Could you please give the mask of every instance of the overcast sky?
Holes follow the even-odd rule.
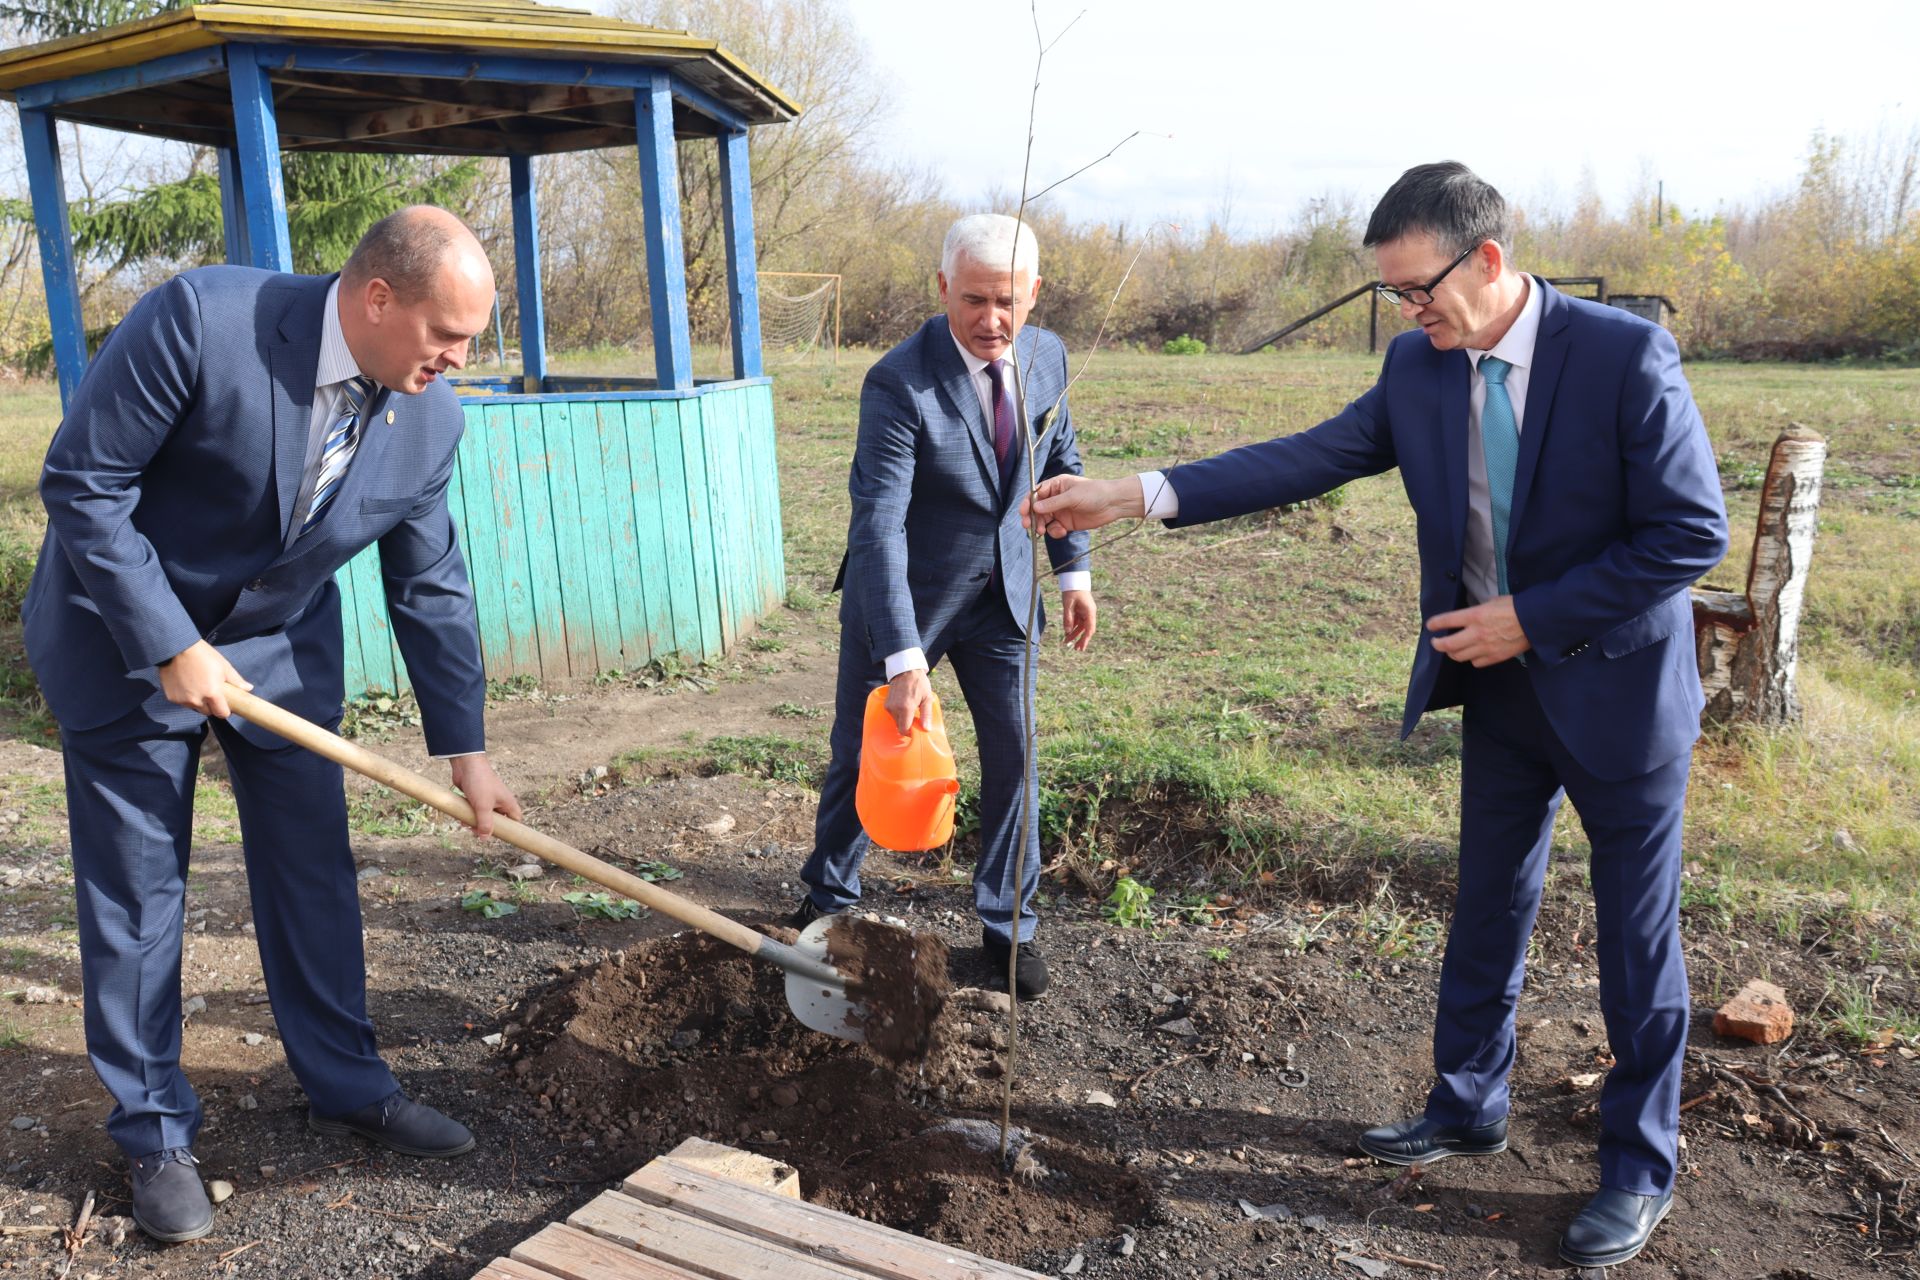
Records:
[[[1040,25],[1050,36],[1082,14],[1045,60],[1039,103],[1035,187],[1092,160],[1135,129],[1149,134],[1060,190],[1056,198],[1076,217],[1192,220],[1230,205],[1234,230],[1253,233],[1290,222],[1305,200],[1331,193],[1356,197],[1362,212],[1407,165],[1435,159],[1459,158],[1522,203],[1569,202],[1587,181],[1617,210],[1644,175],[1688,213],[1705,213],[1789,187],[1796,180],[1814,130],[1861,136],[1920,129],[1920,2],[1838,0],[1812,6],[1628,0],[1581,4],[1465,6],[1372,2],[1290,4],[1266,0],[1040,0]],[[912,0],[845,0],[895,103],[881,145],[943,177],[951,196],[974,201],[995,187],[1017,195],[1033,68],[1033,29],[1026,0],[979,0],[955,7]]]

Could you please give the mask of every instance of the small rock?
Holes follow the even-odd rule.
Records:
[[[783,1083],[774,1087],[770,1090],[769,1097],[772,1104],[778,1107],[791,1107],[799,1103],[799,1091],[791,1084]]]
[[[503,1039],[502,1033],[496,1032],[481,1036],[482,1043],[491,1046],[497,1047],[502,1043]]]
[[[1571,1093],[1583,1091],[1591,1088],[1601,1080],[1601,1073],[1575,1073],[1562,1078],[1558,1083],[1563,1092]]]
[[[1256,1206],[1242,1197],[1237,1202],[1240,1209],[1247,1218],[1254,1220],[1286,1221],[1293,1217],[1290,1207],[1282,1203],[1277,1203],[1261,1206]]]
[[[375,866],[368,866],[360,869],[356,874],[356,880],[363,882],[381,877],[384,873],[382,868]]]
[[[544,876],[546,869],[539,863],[525,863],[508,868],[504,873],[508,878],[522,882],[538,879]]]
[[[1135,1237],[1130,1234],[1123,1234],[1116,1248],[1116,1253],[1121,1257],[1131,1257],[1137,1247]]]
[[[420,1253],[424,1246],[422,1241],[416,1236],[404,1230],[396,1230],[391,1237],[394,1243],[408,1254],[413,1255]]]
[[[223,1203],[233,1195],[234,1189],[231,1183],[224,1180],[214,1180],[208,1183],[208,1191],[211,1201],[215,1204]]]
[[[244,1111],[251,1111],[257,1109],[259,1104],[254,1094],[242,1094],[237,1101],[238,1108]]]
[[[1782,988],[1763,980],[1752,979],[1714,1015],[1714,1030],[1717,1035],[1748,1040],[1758,1044],[1772,1044],[1785,1039],[1793,1032],[1794,1014]]]
[[[276,1165],[268,1164],[264,1164],[259,1167],[259,1176],[265,1181],[271,1181],[277,1178],[278,1174],[278,1169]]]
[[[1372,1280],[1385,1276],[1389,1269],[1389,1264],[1379,1260],[1348,1253],[1340,1253],[1335,1256],[1336,1261],[1344,1262],[1361,1271]]]
[[[702,1033],[696,1028],[687,1028],[676,1032],[671,1036],[669,1042],[671,1047],[676,1050],[686,1050],[699,1042]]]
[[[513,1063],[512,1074],[523,1077],[530,1073],[533,1065],[530,1058],[521,1058]]]
[[[243,1035],[243,1043],[249,1047],[258,1047],[265,1043],[265,1037],[259,1033],[249,1032]]]
[[[60,1002],[63,998],[59,990],[55,988],[38,986],[27,987],[20,997],[21,1002],[28,1004],[51,1004]]]
[[[1198,1038],[1199,1032],[1191,1018],[1182,1017],[1158,1025],[1155,1029],[1162,1033],[1184,1039]]]
[[[1091,1090],[1086,1093],[1085,1102],[1089,1105],[1093,1105],[1111,1108],[1117,1107],[1117,1100],[1109,1093],[1097,1090]]]
[[[699,829],[706,834],[716,838],[721,837],[732,831],[738,823],[735,817],[729,813],[723,813],[720,817],[712,821],[701,825]]]
[[[23,1132],[37,1127],[40,1122],[38,1118],[30,1115],[18,1115],[11,1120],[11,1126],[14,1130]]]
[[[1061,1268],[1060,1275],[1065,1276],[1071,1276],[1078,1275],[1084,1267],[1086,1260],[1083,1251],[1076,1250],[1067,1263]]]
[[[187,999],[182,1006],[183,1017],[188,1018],[205,1011],[207,1007],[207,1002],[203,996],[196,995]]]

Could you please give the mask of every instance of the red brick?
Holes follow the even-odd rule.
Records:
[[[1715,1014],[1714,1032],[1722,1036],[1745,1039],[1760,1044],[1771,1044],[1785,1039],[1793,1032],[1794,1014],[1781,987],[1753,978]]]

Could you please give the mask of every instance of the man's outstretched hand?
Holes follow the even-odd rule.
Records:
[[[158,667],[163,693],[171,703],[189,708],[202,714],[224,719],[229,717],[230,709],[224,691],[228,681],[248,692],[253,688],[215,647],[202,639]]]
[[[1449,631],[1453,634],[1436,636],[1432,642],[1435,649],[1455,661],[1470,662],[1475,668],[1496,665],[1529,650],[1532,646],[1520,625],[1511,595],[1503,595],[1480,605],[1436,615],[1427,621],[1427,630],[1434,632]]]
[[[453,757],[450,763],[452,782],[473,808],[476,819],[472,829],[476,836],[486,838],[492,834],[494,814],[500,814],[519,821],[522,816],[520,804],[496,773],[484,753]]]
[[[1047,536],[1057,538],[1073,532],[1098,528],[1122,519],[1143,517],[1146,509],[1138,476],[1107,480],[1061,474],[1042,481],[1021,506],[1023,523],[1030,529],[1039,524]]]

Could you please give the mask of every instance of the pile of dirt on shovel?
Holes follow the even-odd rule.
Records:
[[[808,1200],[1010,1262],[1031,1251],[1111,1234],[1149,1216],[1147,1184],[1103,1153],[1048,1134],[1015,1134],[1015,1168],[1005,1169],[999,1155],[997,1117],[1004,1021],[986,992],[956,991],[934,1024],[924,1058],[897,1067],[868,1049],[805,1029],[788,1012],[781,971],[696,933],[642,944],[561,979],[508,1012],[502,1031],[508,1072],[582,1159],[572,1178],[621,1177],[692,1136],[771,1156],[797,1169]]]

